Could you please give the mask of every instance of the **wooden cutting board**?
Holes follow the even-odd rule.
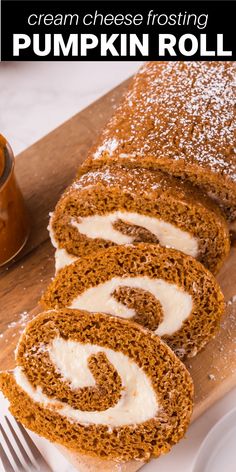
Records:
[[[77,168],[86,156],[87,151],[101,128],[111,115],[114,107],[127,86],[128,80],[97,101],[20,154],[16,160],[16,172],[31,214],[32,228],[30,240],[18,259],[9,266],[0,269],[0,370],[14,368],[14,351],[19,335],[28,319],[38,312],[37,304],[42,292],[46,287],[54,273],[53,249],[49,241],[47,229],[49,211],[53,209],[62,191],[70,182],[75,174]],[[196,418],[218,399],[236,385],[236,305],[233,301],[236,290],[236,249],[232,248],[230,255],[218,277],[220,283],[226,298],[227,308],[219,335],[210,343],[205,350],[187,364],[194,380],[195,388],[195,405],[193,419]]]

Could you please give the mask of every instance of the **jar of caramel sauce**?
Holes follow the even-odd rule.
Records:
[[[26,243],[29,233],[29,218],[22,195],[15,178],[14,171],[14,156],[11,147],[2,135],[0,135],[0,266],[6,263],[16,256]]]

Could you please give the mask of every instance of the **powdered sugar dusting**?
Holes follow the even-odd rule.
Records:
[[[20,335],[22,334],[27,324],[32,317],[32,315],[26,311],[25,311],[21,313],[20,313],[17,319],[9,323],[6,330],[0,334],[0,340],[1,344],[0,349],[4,346],[9,343],[12,343],[15,347],[17,343]]]
[[[10,322],[12,323],[8,324],[8,329],[20,327],[19,328],[25,329],[24,328],[29,320],[30,319],[30,315],[27,311],[23,311],[25,312],[20,313],[19,317],[16,321]]]
[[[233,145],[235,129],[234,112],[235,96],[234,85],[235,65],[230,62],[184,62],[178,61],[165,63],[152,62],[144,65],[132,83],[132,87],[105,130],[101,141],[94,155],[95,159],[101,156],[104,151],[108,151],[109,155],[117,157],[124,156],[141,159],[148,156],[152,156],[156,159],[169,158],[174,161],[184,160],[185,164],[196,164],[215,173],[221,173],[236,182],[236,165]],[[111,145],[115,136],[116,145]]]
[[[236,305],[236,296],[234,295],[227,302],[227,306],[226,313],[223,318],[221,323],[221,327],[219,332],[206,348],[205,353],[207,355],[204,359],[204,352],[199,355],[203,357],[200,361],[201,365],[207,364],[210,369],[205,372],[203,368],[203,374],[208,381],[213,384],[213,389],[215,384],[219,384],[230,377],[234,377],[236,374]],[[199,375],[199,364],[193,366],[187,361],[187,365],[193,376]],[[196,382],[195,387],[195,401],[198,402],[198,397],[202,397],[201,383],[199,382],[200,388]]]
[[[227,303],[227,305],[231,305],[236,302],[236,295],[232,296],[232,297]]]
[[[65,195],[78,191],[87,190],[91,188],[94,192],[94,186],[101,185],[108,187],[118,187],[122,192],[126,192],[134,194],[156,191],[162,192],[170,187],[176,185],[176,181],[165,173],[152,171],[147,169],[135,168],[131,170],[127,168],[118,166],[114,167],[110,166],[105,166],[100,169],[92,170],[83,175],[78,179],[74,181],[70,187],[66,190]],[[183,180],[178,180],[178,193],[180,197],[184,198],[184,189],[182,189]]]
[[[118,146],[119,143],[118,142],[115,138],[110,138],[112,139],[105,140],[103,144],[100,146],[99,146],[97,150],[94,154],[94,158],[96,159],[98,158],[105,152],[109,154],[111,156]]]

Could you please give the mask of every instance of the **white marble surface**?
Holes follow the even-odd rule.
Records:
[[[139,66],[140,62],[122,62],[118,63],[98,62],[69,62],[65,63],[59,62],[20,62],[16,63],[11,62],[7,63],[0,63],[0,130],[10,142],[16,154],[34,142],[92,102],[132,74]]]
[[[16,154],[25,148],[86,106],[133,73],[140,63],[136,62],[106,62],[50,63],[45,62],[31,63],[17,63],[0,63],[0,132],[8,138]],[[173,448],[171,453],[144,467],[144,472],[191,472],[194,459],[201,443],[212,426],[227,412],[236,406],[236,388],[212,407],[189,428],[186,438]],[[44,454],[55,472],[72,472],[73,468],[65,461],[53,446],[43,439],[34,437],[38,446]],[[0,411],[3,402],[0,398]]]

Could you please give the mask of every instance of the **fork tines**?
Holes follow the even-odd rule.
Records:
[[[38,449],[27,432],[20,423],[16,422],[12,416],[10,421],[7,416],[4,416],[4,423],[0,424],[1,441],[0,446],[0,456],[4,468],[6,472],[20,472],[31,471],[50,472],[51,470]],[[12,446],[14,442],[17,447]],[[5,422],[6,427],[3,426]]]

